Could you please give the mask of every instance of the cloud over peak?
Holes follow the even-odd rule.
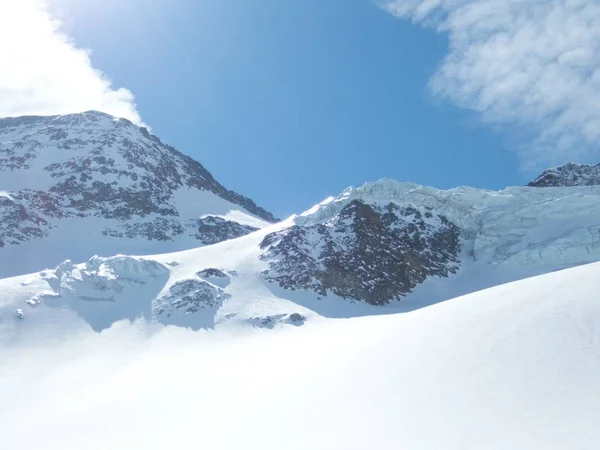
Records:
[[[484,122],[503,125],[515,125],[529,134],[532,138],[518,150],[523,162],[530,166],[574,160],[600,160],[600,4],[594,0],[381,0],[382,7],[397,16],[449,34],[449,53],[429,83],[433,94],[479,114]]]
[[[0,84],[0,117],[27,115],[48,115],[80,112],[88,110],[98,110],[142,124],[141,119],[134,102],[134,96],[129,90],[122,88],[115,89],[107,76],[93,67],[89,52],[79,48],[60,29],[60,23],[52,17],[41,0],[0,0]]]

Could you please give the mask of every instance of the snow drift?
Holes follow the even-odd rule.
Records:
[[[233,329],[196,333],[176,327],[149,329],[145,321],[120,322],[99,335],[79,326],[45,340],[34,332],[2,344],[0,366],[0,441],[4,449],[158,449],[162,448],[259,449],[424,449],[465,450],[596,449],[600,436],[597,420],[600,415],[600,306],[600,264],[592,264],[504,285],[404,314],[337,320],[315,320],[302,327],[278,327],[271,331]]]

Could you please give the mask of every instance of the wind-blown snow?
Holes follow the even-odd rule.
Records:
[[[267,331],[218,330],[210,333],[121,322],[99,335],[77,325],[49,337],[32,328],[26,336],[0,344],[0,441],[3,449],[146,449],[323,449],[331,450],[398,449],[594,450],[600,439],[600,384],[597,377],[600,372],[600,264],[592,264],[505,285],[404,314],[340,320],[312,321],[301,327],[282,327]],[[26,312],[19,325],[26,325],[30,317]],[[3,286],[3,299],[12,294]],[[23,278],[28,287],[38,282]],[[248,300],[257,292],[247,292]]]

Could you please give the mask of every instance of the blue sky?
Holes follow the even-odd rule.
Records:
[[[91,66],[104,72],[112,85],[101,88],[112,97],[116,88],[127,87],[118,92],[119,102],[140,116],[161,139],[202,162],[223,185],[242,193],[281,217],[303,210],[348,186],[387,177],[445,188],[462,185],[496,189],[529,181],[542,166],[571,159],[595,161],[594,143],[598,108],[582,108],[581,98],[594,99],[600,86],[590,83],[586,91],[562,90],[556,86],[573,85],[579,75],[592,79],[589,65],[582,70],[580,60],[590,61],[589,54],[579,52],[582,43],[567,41],[559,56],[545,54],[549,35],[557,36],[548,25],[557,22],[553,11],[526,6],[505,7],[512,2],[384,0],[387,11],[368,0],[133,0],[126,2],[111,0],[50,0],[50,13],[62,21],[61,31],[69,35],[69,43],[91,51]],[[555,71],[529,64],[530,55],[537,62],[541,54],[555,65],[567,53],[566,62]],[[590,18],[590,10],[558,10],[558,19]],[[596,28],[578,34],[588,52],[594,54]],[[512,24],[524,22],[544,30],[528,38]],[[563,69],[575,67],[570,79],[553,76],[546,82],[540,74],[570,75]],[[483,11],[479,7],[484,3],[495,8]],[[136,106],[131,106],[130,92],[134,93]],[[567,0],[557,0],[554,5],[568,4]]]
[[[93,49],[94,65],[109,74],[115,85],[126,86],[135,93],[137,106],[145,122],[165,141],[202,162],[223,184],[252,198],[282,217],[307,208],[330,195],[338,194],[343,188],[386,176],[445,188],[463,184],[494,189],[525,181],[513,153],[507,152],[502,138],[456,108],[437,104],[427,92],[427,81],[446,52],[447,38],[398,19],[365,0],[202,0],[179,0],[150,4],[140,1],[109,8],[104,5],[65,5],[63,16],[66,30],[81,47]]]

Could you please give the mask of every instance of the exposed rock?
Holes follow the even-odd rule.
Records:
[[[93,231],[109,237],[170,241],[177,239],[193,242],[189,237],[197,238],[199,244],[210,244],[249,233],[257,228],[216,217],[192,219],[213,211],[217,214],[232,208],[260,221],[273,222],[275,218],[251,200],[225,188],[198,162],[163,143],[146,129],[103,113],[91,111],[86,113],[44,117],[36,116],[0,119],[0,247],[13,246],[32,240],[45,238],[67,220],[89,218],[95,219],[81,222],[81,227],[104,220],[107,226]]]
[[[287,315],[283,314],[280,314],[278,315],[267,316],[259,317],[253,317],[246,320],[246,322],[253,326],[257,328],[263,328],[272,329],[276,324],[280,323],[282,319]]]
[[[459,258],[460,246],[458,228],[443,216],[433,214],[427,208],[403,207],[390,203],[384,207],[374,207],[354,199],[336,216],[327,222],[306,226],[295,226],[266,236],[260,246],[264,251],[261,257],[270,263],[264,274],[267,280],[278,283],[281,287],[292,290],[303,289],[312,290],[322,295],[330,292],[344,298],[360,300],[376,305],[381,305],[405,295],[429,276],[446,276],[457,271],[460,262]]]
[[[296,326],[301,326],[306,322],[306,318],[300,314],[296,313],[293,313],[289,315],[285,314],[281,314],[258,317],[253,317],[246,320],[246,322],[257,328],[262,328],[273,329],[276,325],[285,324],[290,324]]]
[[[203,270],[196,273],[197,276],[204,279],[217,286],[221,288],[225,288],[230,284],[231,280],[229,275],[218,269],[213,268],[209,268]]]
[[[174,313],[183,314],[193,314],[206,309],[214,309],[220,307],[224,300],[229,296],[220,289],[205,281],[191,279],[178,282],[169,288],[169,293],[166,295],[157,299],[153,308],[154,313],[158,316],[164,315],[170,318]]]
[[[224,272],[218,269],[212,268],[207,268],[196,273],[196,275],[202,278],[212,277],[223,278],[228,278],[228,275],[224,273]]]
[[[190,234],[204,244],[209,245],[243,236],[257,230],[257,228],[224,219],[220,217],[212,216],[208,216],[203,218],[191,221],[189,224],[190,228],[195,229],[195,233]]]
[[[594,165],[567,163],[569,164],[545,170],[542,174],[527,185],[531,187],[556,187],[585,186],[600,185],[600,164]]]
[[[128,223],[107,229],[102,233],[107,236],[133,238],[140,236],[144,236],[148,240],[168,241],[173,239],[178,236],[183,234],[185,229],[182,225],[176,218],[172,219],[162,217],[158,217],[148,222]]]
[[[298,313],[294,313],[290,315],[289,315],[288,319],[292,324],[297,325],[302,325],[306,321],[306,317]]]

